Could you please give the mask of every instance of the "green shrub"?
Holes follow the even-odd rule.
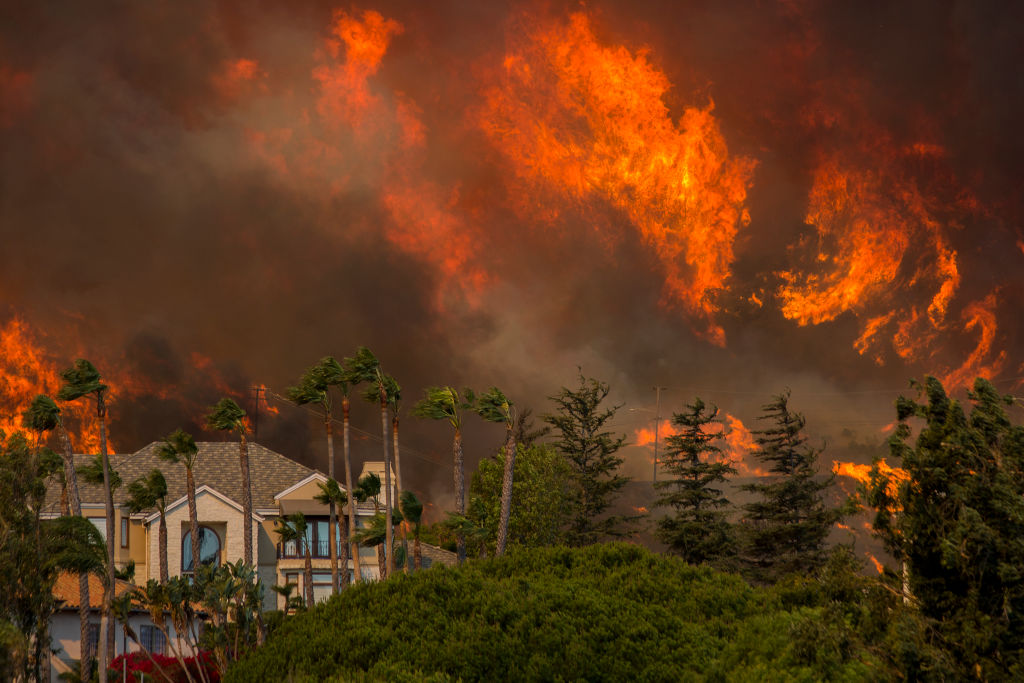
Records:
[[[285,620],[262,648],[229,669],[225,681],[258,681],[291,677],[295,680],[544,680],[559,679],[676,681],[681,680],[864,680],[878,665],[850,627],[842,611],[829,611],[826,597],[816,595],[812,586],[788,594],[754,588],[738,577],[691,565],[626,544],[608,544],[579,549],[554,548],[512,551],[503,558],[469,563],[461,569],[438,567],[410,576],[400,575],[380,584],[358,585],[310,611]],[[800,594],[790,607],[782,603]]]

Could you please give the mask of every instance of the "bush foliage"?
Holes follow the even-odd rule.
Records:
[[[285,621],[264,646],[229,669],[225,681],[299,680],[529,680],[548,679],[631,680],[869,680],[885,667],[856,634],[865,630],[855,614],[835,607],[836,600],[813,580],[768,590],[752,587],[739,577],[689,565],[676,558],[660,556],[633,545],[609,544],[582,548],[513,549],[503,558],[473,562],[458,570],[441,567],[377,584],[359,585],[308,612]]]

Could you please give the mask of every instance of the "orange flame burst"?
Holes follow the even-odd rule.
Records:
[[[706,322],[705,336],[722,346],[725,332],[710,319],[718,308],[710,297],[725,287],[734,258],[733,243],[738,230],[750,221],[744,203],[755,165],[752,159],[731,157],[711,106],[686,108],[678,125],[671,119],[662,97],[671,85],[666,76],[649,62],[645,53],[599,43],[586,15],[578,12],[566,22],[535,26],[506,56],[500,86],[487,89],[479,123],[494,144],[507,157],[520,181],[564,194],[577,201],[603,200],[623,212],[640,235],[656,252],[664,270],[666,296]]]
[[[740,419],[726,413],[724,423],[707,425],[707,433],[724,433],[725,444],[722,450],[721,460],[729,463],[736,468],[739,476],[769,476],[763,469],[749,463],[750,456],[759,449],[753,435],[744,425]],[[652,446],[655,439],[654,427],[634,430],[634,437],[636,446]],[[679,434],[679,429],[667,419],[659,423],[657,437],[660,444],[664,444],[667,438]]]
[[[871,484],[872,465],[849,462],[833,461],[833,471],[836,475],[848,477],[866,485]],[[882,458],[875,465],[879,473],[888,480],[887,493],[891,498],[897,495],[900,484],[909,480],[909,474],[901,468],[891,466]]]
[[[62,384],[57,364],[44,350],[36,333],[21,318],[12,318],[0,328],[0,429],[9,435],[21,429],[21,415],[38,393],[54,397]],[[74,446],[81,452],[94,453],[99,451],[99,437],[93,405],[82,401],[61,404],[61,410],[72,437]],[[80,425],[79,433],[74,433],[73,425]],[[108,441],[109,452],[114,452],[114,446]]]
[[[880,574],[884,573],[884,567],[882,563],[871,553],[867,553],[867,557],[872,563],[876,571]]]

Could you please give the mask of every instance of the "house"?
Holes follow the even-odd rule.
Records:
[[[72,671],[72,664],[81,658],[81,627],[79,614],[80,598],[78,575],[65,572],[59,575],[53,589],[53,594],[57,607],[50,621],[49,628],[52,651],[49,660],[49,679],[54,682],[60,681],[60,674]],[[165,636],[153,623],[148,611],[140,606],[130,611],[129,625],[142,643],[151,653],[167,654]],[[100,625],[100,608],[104,589],[98,576],[89,575],[89,635],[94,653],[98,644]],[[118,628],[115,637],[115,656],[128,652],[137,651],[140,646],[127,637],[122,628]],[[132,584],[116,579],[115,595],[120,596],[132,589]],[[175,637],[173,624],[167,623],[169,637]],[[185,655],[190,657],[193,652],[186,650]]]
[[[309,526],[307,536],[313,550],[313,589],[317,600],[330,595],[328,507],[313,500],[327,476],[256,443],[248,444],[253,507],[252,519],[243,519],[238,442],[199,442],[195,471],[197,515],[201,534],[200,562],[235,562],[243,556],[244,523],[253,525],[254,561],[266,589],[264,609],[283,609],[283,599],[268,588],[275,584],[296,583],[302,593],[304,558],[296,544],[281,544],[273,526],[278,518],[296,512],[305,513]],[[191,545],[184,465],[162,461],[157,454],[163,442],[154,442],[132,454],[110,456],[111,466],[118,472],[124,484],[114,492],[115,514],[115,563],[121,570],[134,561],[136,584],[159,578],[158,512],[154,509],[131,515],[124,506],[129,482],[147,476],[154,467],[163,472],[168,488],[166,511],[168,568],[170,577],[191,573]],[[83,514],[105,535],[105,507],[102,487],[78,480]],[[361,572],[366,579],[379,578],[375,548],[360,548]],[[60,515],[60,484],[52,482],[47,492],[44,517]],[[454,554],[432,547],[424,551],[424,563],[454,564]],[[376,513],[370,501],[357,505],[357,524],[362,525]],[[370,471],[383,475],[383,463],[365,462],[361,476]],[[94,456],[75,455],[76,465],[90,462]],[[347,570],[352,577],[353,563],[350,557]]]

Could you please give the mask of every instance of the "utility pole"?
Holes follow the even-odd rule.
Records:
[[[255,396],[255,402],[253,426],[253,441],[258,442],[258,433],[259,417],[261,397],[265,389],[263,385],[252,386]]]
[[[656,392],[656,411],[654,435],[654,458],[652,483],[657,483],[658,448],[658,441],[660,421],[660,395],[661,391],[669,389],[667,387],[655,386],[654,388]]]

